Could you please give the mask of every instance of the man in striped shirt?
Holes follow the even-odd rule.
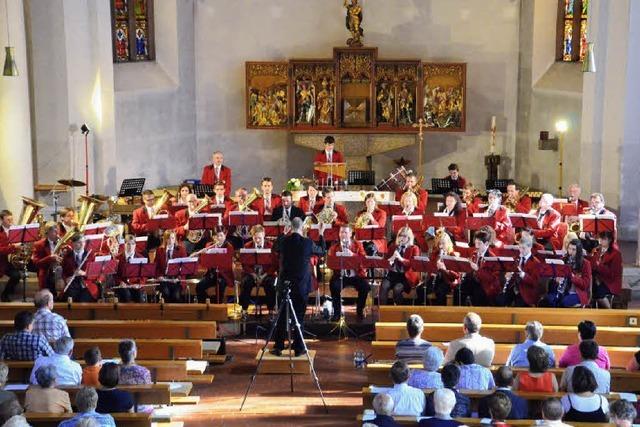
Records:
[[[416,314],[412,314],[408,319],[406,325],[409,338],[398,341],[396,345],[396,359],[405,361],[408,363],[422,363],[423,357],[426,351],[432,344],[420,337],[424,329],[424,323],[422,317]]]

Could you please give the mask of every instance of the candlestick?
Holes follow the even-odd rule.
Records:
[[[491,121],[491,126],[490,130],[491,132],[491,136],[490,153],[493,154],[495,153],[495,147],[496,127],[496,116],[492,116]]]

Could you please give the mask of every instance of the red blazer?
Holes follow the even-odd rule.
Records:
[[[383,210],[377,207],[372,214],[374,218],[376,224],[369,224],[372,225],[377,225],[383,229],[386,227],[387,213]],[[382,253],[386,253],[387,247],[387,243],[386,239],[380,239],[378,240],[374,240],[373,242],[376,246],[378,248],[378,252]],[[362,214],[367,210],[363,209],[356,214],[356,218]]]
[[[136,279],[128,279],[124,277],[125,275],[126,266],[128,263],[127,259],[125,258],[125,254],[124,250],[117,256],[118,264],[117,271],[116,284],[123,282],[129,284],[135,284],[140,282]],[[134,258],[146,258],[142,253],[136,251],[134,254]]]
[[[346,224],[349,222],[347,212],[345,207],[334,203],[334,210],[338,215],[336,219],[333,224],[338,226]],[[316,204],[314,210],[314,214],[318,214],[324,207],[324,205],[320,205]]]
[[[579,199],[573,202],[573,204],[575,204],[577,209],[577,213],[580,214],[582,214],[585,210],[589,209],[589,202],[585,200]]]
[[[502,289],[500,277],[500,274],[483,267],[482,262],[479,266],[479,270],[474,273],[475,277],[479,282],[488,299],[492,302]],[[478,255],[477,250],[474,250],[471,259],[474,263],[478,264]],[[485,254],[485,257],[492,257],[496,255],[489,248]]]
[[[70,250],[65,253],[62,262],[62,274],[66,283],[70,279],[78,267],[76,263],[74,250]],[[84,281],[86,288],[93,298],[96,299],[99,297],[99,289],[95,282],[91,280],[85,279]],[[91,262],[94,258],[96,254],[91,253],[82,268],[85,272],[86,270],[87,263]],[[84,255],[82,256],[86,256],[86,249]]]
[[[450,289],[454,289],[460,282],[459,281],[460,277],[460,273],[454,271],[450,271],[445,269],[438,269],[438,273],[440,273],[442,278],[446,284],[448,284]],[[438,252],[435,257],[436,261],[440,260],[440,253]]]
[[[214,209],[213,208],[216,204],[217,203],[217,199],[215,197],[211,199],[212,203],[206,208],[207,212],[224,214],[229,208],[231,206],[235,203],[234,202],[231,198],[227,197],[225,197],[223,203],[222,203],[224,206],[224,210]]]
[[[515,208],[515,213],[528,214],[531,210],[532,203],[531,199],[527,196],[523,195],[520,199],[518,203]]]
[[[533,230],[534,236],[538,239],[546,240],[550,241],[555,249],[562,249],[562,242],[558,238],[558,227],[561,222],[561,214],[551,207],[543,216],[541,228],[538,230]]]
[[[535,306],[542,296],[543,292],[539,283],[539,274],[540,262],[535,256],[531,255],[523,266],[523,270],[525,274],[524,278],[520,279],[518,287],[520,295],[525,303],[530,306]]]
[[[272,249],[273,261],[271,265],[267,267],[264,271],[271,276],[275,276],[277,272],[278,266],[278,259],[273,251],[273,244],[269,241],[265,241],[263,245],[263,249]],[[246,266],[242,264],[243,274],[250,274],[254,273],[254,266]],[[255,244],[252,240],[244,245],[244,248],[251,249],[255,248]]]
[[[45,238],[33,243],[32,261],[38,270],[37,275],[40,289],[46,288],[47,275],[48,275],[52,266],[55,262],[54,256],[52,254],[47,239]]]
[[[456,227],[448,229],[451,233],[453,235],[454,241],[467,241],[466,233],[466,229],[467,209],[460,209],[460,211],[454,214],[456,219]]]
[[[426,212],[428,200],[428,192],[423,189],[419,189],[417,195],[417,209],[423,212]],[[406,191],[400,189],[396,191],[396,201],[400,201],[402,196]]]
[[[8,243],[8,234],[4,232],[4,228],[0,226],[0,278],[5,274],[8,267],[9,266],[8,255],[13,253],[19,250],[13,245]]]
[[[131,229],[136,236],[148,234],[147,224],[150,219],[145,206],[141,206],[133,211],[133,218],[131,224]]]
[[[364,248],[361,242],[356,241],[352,240],[349,248],[353,253],[358,255],[365,258],[366,254]],[[339,241],[330,246],[328,256],[335,256],[337,252],[341,252],[341,245]],[[366,278],[366,272],[364,268],[357,269],[356,275],[362,278]],[[334,270],[334,274],[337,274],[338,270]]]
[[[317,207],[319,207],[323,206],[324,202],[323,198],[319,197],[316,197],[316,200],[314,204],[314,208],[312,210],[310,206],[309,198],[308,196],[304,196],[299,199],[298,203],[298,207],[306,214],[309,212],[314,212]]]
[[[271,200],[271,208],[270,206],[271,213],[265,214],[264,198],[261,197],[257,199],[251,204],[251,208],[259,213],[260,217],[264,220],[270,221],[271,217],[271,214],[275,208],[281,205],[281,197],[272,193]]]
[[[582,271],[578,272],[572,272],[571,277],[571,282],[574,287],[582,305],[588,304],[590,299],[592,282],[592,271],[590,262],[586,259],[583,259]]]
[[[219,269],[218,272],[225,280],[228,287],[232,288],[234,287],[234,283],[233,262],[230,269]],[[233,258],[235,250],[233,246],[230,242],[225,242],[222,247],[227,249],[227,253],[229,253]],[[210,247],[214,245],[214,242],[209,242],[205,247]]]
[[[225,196],[229,196],[231,192],[232,182],[232,171],[228,166],[222,165],[220,169],[220,176],[216,179],[215,173],[215,169],[212,163],[203,168],[201,180],[202,184],[214,185],[218,181],[224,182],[225,186]]]
[[[420,249],[416,244],[408,246],[405,250],[403,257],[407,261],[403,262],[399,261],[403,264],[404,268],[404,274],[405,278],[412,288],[415,288],[418,284],[420,280],[420,272],[413,270],[410,266],[410,259],[420,255]],[[393,243],[389,245],[387,255],[387,259],[389,259],[397,249],[397,245]]]
[[[597,250],[592,259],[592,263],[593,275],[608,287],[609,290],[615,295],[619,295],[621,291],[623,271],[623,263],[621,253],[617,248],[612,247],[602,255]]]
[[[473,216],[474,213],[479,213],[481,212],[480,205],[483,201],[480,197],[476,196],[471,203],[468,203],[466,208],[468,217],[469,216]]]
[[[317,163],[327,163],[327,158],[326,154],[324,150],[316,152],[313,160],[314,164]],[[344,158],[341,152],[333,150],[332,157],[332,163],[344,163]],[[324,181],[328,178],[328,174],[323,172],[319,172],[314,170],[314,178],[319,181]]]
[[[156,275],[159,276],[165,275],[168,261],[167,257],[166,246],[161,246],[157,248],[155,261],[156,265]],[[174,248],[171,259],[187,257],[186,249],[179,243],[174,246]]]
[[[507,209],[503,206],[500,206],[498,210],[494,213],[494,217],[496,221],[495,232],[496,230],[496,239],[504,244],[512,244],[514,241],[515,235],[509,218]]]
[[[184,230],[184,226],[188,223],[189,214],[188,209],[184,209],[175,213],[175,217],[176,221],[175,233],[176,231],[176,237],[182,241],[185,237],[188,232]]]

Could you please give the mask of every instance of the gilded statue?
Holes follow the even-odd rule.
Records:
[[[333,125],[333,97],[330,91],[329,84],[326,78],[321,81],[322,89],[317,96],[317,106],[319,113],[318,120],[318,124],[327,125]]]
[[[362,23],[362,7],[357,0],[344,0],[344,6],[347,10],[346,19],[346,28],[351,32],[351,36],[347,41],[347,45],[350,47],[362,47],[363,45],[362,40],[364,36],[364,32],[361,25]]]

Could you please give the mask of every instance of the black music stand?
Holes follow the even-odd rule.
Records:
[[[211,269],[215,269],[217,282],[220,280],[220,270],[228,270],[232,269],[233,261],[233,256],[231,252],[229,252],[227,248],[211,248],[203,252],[199,257],[200,264],[208,270]],[[216,288],[217,303],[221,304],[221,294],[225,293],[219,291],[219,283],[216,283]]]
[[[375,185],[375,171],[363,170],[348,170],[348,176],[347,181],[348,185],[367,186],[371,186]]]
[[[204,184],[198,183],[200,184],[195,184],[193,185],[193,189],[194,195],[195,193],[198,198],[204,198],[206,194],[206,196],[212,197],[216,194],[214,190],[213,185],[208,184]]]
[[[361,266],[361,258],[356,254],[351,255],[335,255],[327,257],[327,266],[333,270],[340,270],[340,298],[342,298],[342,292],[344,288],[344,275],[345,269],[356,270]],[[342,335],[346,340],[349,333],[357,338],[358,336],[356,332],[347,325],[344,314],[343,304],[340,304],[341,310],[340,317],[336,325],[329,333],[330,334],[337,330],[338,332],[338,340],[340,340]]]
[[[271,249],[266,249],[258,250],[254,248],[241,248],[239,252],[240,263],[244,266],[245,265],[252,267],[261,267],[265,269],[270,266],[276,266],[277,262]],[[259,297],[259,290],[264,286],[256,281],[256,303]],[[258,316],[262,318],[262,303],[258,307]]]
[[[144,178],[132,178],[128,179],[123,179],[118,195],[120,197],[128,197],[139,196],[142,194],[142,190],[146,179]]]
[[[423,301],[423,305],[426,306],[427,304],[427,282],[430,274],[437,273],[437,268],[435,260],[431,260],[427,257],[420,256],[418,257],[414,257],[410,259],[410,266],[413,270],[418,272],[427,274],[427,278],[425,280],[423,285],[425,289]]]
[[[198,259],[191,257],[185,257],[181,258],[168,259],[165,274],[165,276],[179,282],[182,282],[181,276],[193,275],[197,273]],[[186,285],[187,293],[187,302],[191,303],[190,287]]]
[[[106,256],[102,259],[98,259],[99,257],[94,258],[94,261],[88,262],[85,270],[87,279],[94,280],[98,280],[100,277],[110,275],[116,274],[119,261],[110,257],[111,256]],[[104,286],[100,286],[101,299],[104,301]]]
[[[454,191],[450,181],[452,180],[440,178],[432,178],[431,183],[432,181],[432,186],[431,193],[440,194],[445,194],[449,192]]]
[[[30,224],[10,227],[8,235],[8,243],[13,244],[17,243],[22,245],[35,243],[39,238],[39,223]],[[28,269],[27,271],[28,261],[22,265],[21,277],[23,284],[23,302],[26,302],[26,290]]]
[[[509,179],[489,179],[485,181],[485,186],[486,190],[489,190],[496,189],[503,193],[506,193],[507,185],[513,181]]]
[[[445,255],[441,259],[445,265],[447,270],[454,271],[460,273],[468,274],[473,272],[473,269],[471,267],[470,260],[465,258]],[[462,285],[462,281],[458,286],[458,305],[462,307],[461,299]]]

